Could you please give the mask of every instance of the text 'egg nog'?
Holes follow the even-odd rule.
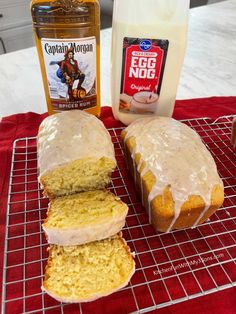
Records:
[[[114,4],[112,38],[111,67],[111,88],[113,112],[115,118],[127,125],[134,121],[135,119],[150,115],[171,116],[173,112],[178,85],[186,47],[188,22],[189,0],[129,0],[123,1],[115,0]]]

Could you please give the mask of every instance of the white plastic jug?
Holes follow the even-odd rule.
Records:
[[[139,118],[153,115],[168,116],[172,116],[182,66],[186,47],[187,37],[189,4],[190,0],[115,0],[114,3],[111,56],[111,90],[113,111],[114,117],[127,125]]]

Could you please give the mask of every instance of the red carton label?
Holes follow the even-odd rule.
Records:
[[[131,38],[124,38],[123,59],[123,65],[121,85],[120,111],[140,113],[146,113],[155,112],[158,104],[158,98],[161,90],[161,86],[169,43],[168,40],[155,40]]]

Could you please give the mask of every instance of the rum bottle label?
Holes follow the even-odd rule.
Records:
[[[96,75],[97,71],[96,64],[96,36],[77,39],[62,39],[42,38],[41,41],[43,56],[46,72],[50,97],[52,108],[54,112],[75,109],[86,109],[94,107],[97,105],[97,80]]]

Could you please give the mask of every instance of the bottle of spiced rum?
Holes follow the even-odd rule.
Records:
[[[100,8],[98,0],[31,0],[31,11],[36,42],[43,79],[49,114],[74,109],[84,110],[97,116],[100,116]]]

